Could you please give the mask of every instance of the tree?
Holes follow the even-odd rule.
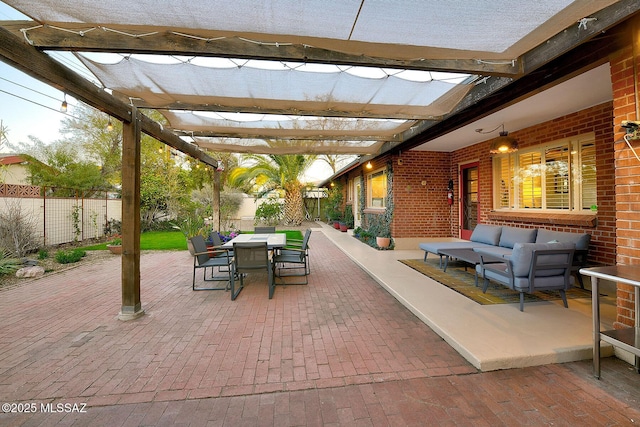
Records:
[[[8,141],[7,136],[9,132],[9,129],[4,125],[2,121],[0,121],[0,152],[2,152],[3,147],[6,143]]]
[[[19,147],[24,156],[29,160],[27,167],[29,171],[29,181],[33,185],[59,188],[56,194],[65,195],[72,195],[71,189],[78,190],[107,189],[111,188],[111,184],[104,180],[100,168],[95,163],[84,160],[77,160],[77,149],[71,144],[67,144],[62,141],[58,141],[46,146],[42,141],[30,135],[31,145],[21,144]]]
[[[244,160],[249,162],[252,166],[235,168],[230,179],[237,183],[242,183],[246,186],[258,186],[258,193],[262,194],[275,189],[281,189],[285,191],[284,212],[285,225],[300,225],[304,219],[304,204],[302,192],[303,185],[300,180],[305,172],[316,159],[314,155],[278,155],[274,154],[266,155],[257,155],[250,154],[242,156]],[[278,141],[266,141],[270,146],[274,147],[278,145]]]
[[[78,148],[78,154],[80,158],[97,164],[105,181],[115,185],[120,183],[122,148],[122,125],[120,121],[111,119],[106,114],[92,108],[85,104],[79,103],[74,109],[74,116],[65,118],[62,122],[61,132],[67,143],[71,143]]]
[[[0,153],[2,153],[3,148],[6,144],[7,140],[7,137],[9,130],[3,123],[4,122],[0,121]],[[7,165],[0,165],[0,182],[4,182],[7,169]]]

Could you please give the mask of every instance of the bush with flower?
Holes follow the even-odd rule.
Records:
[[[225,234],[225,233],[218,232],[218,234],[223,244],[229,241],[238,236],[239,232],[235,231],[232,231]]]

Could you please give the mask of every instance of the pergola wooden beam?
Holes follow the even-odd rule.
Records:
[[[409,114],[395,111],[384,113],[377,113],[364,110],[358,111],[344,111],[332,109],[304,108],[277,108],[273,107],[265,108],[254,105],[252,100],[248,99],[244,105],[237,105],[236,101],[233,106],[221,104],[197,104],[178,102],[165,104],[160,107],[149,104],[141,100],[136,99],[132,102],[140,108],[164,110],[203,111],[230,113],[242,113],[265,114],[284,115],[326,117],[353,118],[388,119],[399,120],[428,120],[437,119],[442,116],[438,116],[421,114]]]
[[[287,133],[286,135],[278,134],[271,134],[266,132],[250,133],[245,133],[240,129],[234,130],[232,129],[228,131],[192,131],[172,130],[178,135],[196,137],[222,138],[245,139],[259,139],[268,140],[291,141],[301,140],[310,141],[380,141],[399,140],[399,135],[373,135],[375,134],[363,135],[335,134],[323,134],[321,130],[316,130],[317,134],[313,135],[307,133]]]
[[[479,85],[470,92],[456,110],[438,122],[421,122],[418,128],[406,131],[402,143],[390,142],[384,144],[380,153],[411,149],[466,125],[483,117],[493,113],[582,73],[586,70],[607,61],[609,52],[622,48],[626,42],[624,26],[620,26],[615,33],[611,32],[601,34],[584,44],[546,64],[534,72],[514,81],[506,78],[489,78],[486,82],[486,87]]]
[[[524,74],[528,74],[554,59],[568,52],[587,41],[615,26],[625,19],[627,19],[640,11],[640,1],[636,0],[621,0],[585,18],[584,23],[577,23],[552,37],[546,42],[532,49],[522,56]]]
[[[300,38],[288,43],[289,37],[282,35],[254,35],[259,38],[280,39],[282,43],[259,43],[248,41],[244,34],[199,31],[198,35],[187,35],[178,31],[165,30],[159,31],[153,26],[130,28],[114,25],[113,29],[118,31],[105,31],[103,27],[97,24],[58,24],[63,27],[46,25],[40,26],[33,21],[7,21],[3,25],[18,36],[28,39],[30,43],[42,50],[51,50],[74,51],[198,56],[314,63],[429,71],[454,72],[474,74],[507,75],[513,76],[522,72],[519,59],[483,61],[476,59],[433,59],[428,57],[415,59],[398,59],[355,54],[314,47],[315,40]],[[146,34],[140,37],[133,37],[125,34]]]

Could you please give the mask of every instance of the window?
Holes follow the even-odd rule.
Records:
[[[501,210],[531,209],[555,211],[581,211],[588,210],[597,203],[596,161],[594,136],[591,134],[507,154],[495,156],[493,161],[494,173],[494,208]]]
[[[367,176],[367,207],[376,208],[386,208],[387,186],[387,175],[386,170],[379,170]]]

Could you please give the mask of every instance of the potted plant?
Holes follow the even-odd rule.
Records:
[[[352,205],[347,205],[345,208],[344,223],[346,227],[345,232],[346,230],[347,229],[353,229],[354,225],[354,220],[353,209]]]
[[[382,225],[380,228],[376,237],[376,243],[379,248],[387,248],[390,246],[391,240],[391,233],[390,229],[388,225]]]
[[[190,215],[183,220],[178,224],[174,224],[173,228],[181,231],[187,240],[187,247],[190,253],[194,256],[195,252],[191,244],[189,239],[194,236],[201,234],[204,228],[205,228],[204,219],[198,216]]]
[[[120,255],[122,252],[122,239],[119,237],[115,237],[107,243],[107,247],[109,251],[113,254]]]

